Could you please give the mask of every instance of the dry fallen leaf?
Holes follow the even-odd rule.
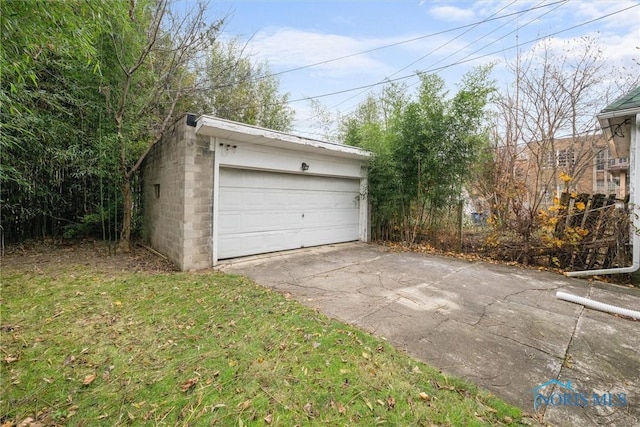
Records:
[[[17,427],[42,427],[43,425],[42,423],[37,421],[30,417],[26,417],[22,422],[17,425]]]
[[[13,356],[7,356],[4,358],[4,362],[8,364],[14,362],[18,360],[18,358]]]
[[[420,392],[419,395],[420,399],[427,401],[431,399],[431,398],[428,394],[424,392]]]
[[[182,384],[180,385],[180,389],[184,392],[186,392],[194,388],[195,386],[198,382],[198,378],[194,377],[186,381]]]
[[[96,374],[94,373],[95,374],[90,374],[86,376],[85,377],[82,384],[84,385],[88,385],[92,383],[96,378]]]
[[[313,416],[313,411],[312,404],[310,403],[308,403],[303,406],[304,411],[310,416]]]
[[[250,399],[248,399],[238,405],[239,408],[244,411],[245,410],[251,406],[252,402],[252,400]]]
[[[266,414],[268,415],[264,417],[264,420],[266,424],[271,424],[273,416],[271,415],[273,414]]]
[[[391,396],[390,395],[387,399],[387,404],[389,408],[390,409],[394,408],[396,403],[394,398]]]
[[[346,409],[339,401],[337,404],[332,400],[331,399],[330,405],[332,409],[336,409],[340,414],[344,414],[346,413]]]
[[[371,410],[373,410],[373,407],[371,403],[366,399],[364,399],[366,406]]]

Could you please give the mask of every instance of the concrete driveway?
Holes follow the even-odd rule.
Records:
[[[260,284],[290,294],[304,304],[319,309],[331,317],[357,326],[385,338],[397,347],[443,371],[475,383],[529,413],[539,413],[545,423],[556,425],[640,425],[640,322],[589,309],[555,298],[556,290],[635,310],[640,310],[640,290],[577,279],[569,279],[554,273],[420,254],[390,252],[379,246],[359,243],[349,243],[233,260],[221,265],[220,270],[248,276]]]

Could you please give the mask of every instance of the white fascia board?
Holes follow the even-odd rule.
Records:
[[[208,136],[213,136],[235,141],[259,145],[272,146],[301,151],[306,151],[322,153],[338,157],[353,158],[365,160],[372,154],[365,150],[356,147],[307,138],[259,127],[203,115],[197,119],[196,128],[196,134]]]
[[[614,118],[628,116],[634,116],[640,113],[640,107],[635,107],[633,108],[628,108],[628,109],[612,111],[598,114],[597,117],[601,124],[604,120]]]

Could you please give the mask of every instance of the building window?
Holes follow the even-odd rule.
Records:
[[[596,182],[596,192],[597,192],[601,193],[605,191],[605,183],[604,179],[597,179]]]
[[[597,171],[601,171],[605,170],[606,158],[606,150],[602,150],[597,153],[596,158],[596,169]]]
[[[572,149],[564,149],[558,151],[557,162],[558,166],[563,167],[569,167],[574,165],[575,163],[575,155]]]
[[[546,160],[545,165],[546,167],[551,168],[556,166],[556,162],[557,160],[556,156],[554,152],[548,152],[546,156]]]

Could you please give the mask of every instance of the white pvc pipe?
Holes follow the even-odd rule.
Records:
[[[613,305],[591,300],[587,298],[585,298],[559,291],[555,294],[557,298],[563,300],[583,305],[583,306],[597,310],[629,317],[640,320],[640,311],[631,310]]]
[[[633,273],[639,269],[640,265],[635,262],[632,266],[626,267],[605,269],[587,270],[569,272],[565,272],[564,275],[568,277],[577,277],[586,276],[601,275],[618,274]]]

